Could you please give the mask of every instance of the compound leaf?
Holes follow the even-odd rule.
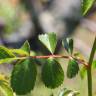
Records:
[[[14,92],[16,92],[16,94],[21,95],[23,95],[29,93],[34,87],[36,79],[36,75],[37,73],[34,59],[27,59],[25,60],[20,60],[15,66],[12,72],[11,81],[11,85]]]
[[[47,86],[49,88],[55,88],[59,86],[63,83],[64,77],[64,72],[62,68],[58,62],[54,59],[53,58],[49,58],[49,60],[48,58],[44,65],[42,69],[42,79],[46,87]]]
[[[69,61],[67,69],[67,76],[68,78],[72,78],[75,77],[79,70],[79,66],[77,62],[73,59],[69,60]]]
[[[39,35],[39,39],[46,47],[49,51],[53,54],[55,50],[57,42],[56,35],[55,33],[51,33],[47,34]]]

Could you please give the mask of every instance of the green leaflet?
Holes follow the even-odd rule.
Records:
[[[0,92],[1,92],[3,96],[14,96],[13,93],[13,92],[10,86],[4,81],[0,80]],[[0,94],[0,96],[1,96],[1,95]]]
[[[42,69],[42,79],[46,87],[47,86],[49,88],[55,88],[59,86],[63,83],[64,77],[64,73],[62,68],[58,62],[54,59],[53,58],[49,58],[49,60],[48,58],[44,65]]]
[[[67,71],[67,76],[68,78],[72,78],[75,77],[79,70],[79,66],[77,62],[73,59],[71,61],[70,59],[68,64]]]
[[[30,56],[30,46],[28,41],[25,41],[25,42],[21,48],[23,50],[29,54]]]
[[[92,6],[94,2],[95,4],[96,1],[94,0],[82,0],[82,14],[85,15]]]
[[[8,49],[6,47],[0,46],[0,64],[7,63],[5,62],[9,63],[8,62],[13,60],[13,58],[16,58],[14,54]]]
[[[71,54],[73,53],[73,39],[67,38],[63,40],[62,43],[66,51]]]
[[[57,42],[56,34],[54,33],[51,33],[47,34],[39,35],[39,39],[46,47],[52,54],[56,51],[55,50]]]
[[[28,56],[29,54],[29,53],[21,49],[10,49],[11,52],[18,55],[23,55],[26,56],[24,55]]]
[[[12,72],[11,81],[11,85],[14,92],[16,92],[16,94],[21,95],[23,95],[29,93],[34,87],[36,79],[36,75],[37,73],[34,59],[27,59],[25,60],[20,60],[15,66]]]
[[[8,58],[2,59],[0,60],[0,64],[7,63],[9,63],[15,60],[17,60],[22,59],[20,60],[27,58],[25,57],[14,57],[12,58]]]
[[[0,47],[0,59],[12,58],[16,56],[15,55],[5,47],[1,46]]]
[[[8,62],[6,63],[19,59],[25,59],[22,57],[17,57],[13,54],[15,53],[21,55],[27,55],[27,57],[30,53],[30,47],[28,41],[26,41],[22,47],[21,49],[7,49],[6,47],[0,46],[0,64],[4,63]]]

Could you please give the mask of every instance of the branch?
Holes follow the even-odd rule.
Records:
[[[89,65],[85,60],[79,59],[72,56],[68,56],[60,55],[47,55],[45,56],[31,56],[29,57],[39,59],[43,59],[52,58],[50,57],[55,58],[59,58],[72,59],[72,58],[76,60],[78,63],[83,64],[86,68],[90,67],[87,65]]]
[[[29,56],[32,58],[38,58],[36,59],[41,58],[43,59],[44,58],[51,58],[49,57],[58,58],[62,58],[69,59],[69,56],[59,55],[49,55],[45,56]]]

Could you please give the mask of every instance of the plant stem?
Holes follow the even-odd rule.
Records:
[[[91,67],[93,61],[96,49],[96,36],[94,42],[94,43],[92,48],[89,60],[88,65],[89,63],[89,66],[87,70],[87,74],[88,86],[88,96],[92,96],[92,74],[91,69],[92,65]]]
[[[68,59],[69,57],[70,56],[58,55],[47,55],[45,56],[29,56],[32,58],[51,58],[49,57],[58,58],[64,58]]]
[[[50,57],[55,58],[60,58],[71,59],[71,58],[75,59],[78,63],[83,64],[87,69],[89,67],[88,63],[81,59],[78,59],[72,56],[68,56],[60,55],[56,55],[52,54],[54,55],[50,55],[40,56],[30,56],[30,58],[43,59],[52,58]]]

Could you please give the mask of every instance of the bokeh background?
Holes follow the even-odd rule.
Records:
[[[58,41],[58,45],[56,51],[56,53],[61,54],[65,54],[64,50],[61,45],[61,40],[67,37],[72,37],[74,40],[74,44],[75,50],[81,52],[82,55],[88,60],[89,56],[94,39],[96,35],[96,4],[93,5],[93,6],[87,14],[86,16],[82,17],[81,10],[81,0],[0,0],[0,45],[3,45],[10,48],[20,48],[25,41],[28,40],[31,46],[31,50],[35,51],[39,53],[42,51],[38,39],[38,35],[50,32],[55,32],[57,35]],[[87,79],[81,80],[79,73],[74,79],[70,80],[65,77],[64,84],[62,84],[59,88],[52,90],[45,87],[41,81],[40,71],[41,67],[42,66],[38,66],[38,77],[36,83],[36,85],[33,91],[27,96],[58,96],[59,92],[62,88],[67,88],[76,90],[80,92],[80,96],[87,96]],[[12,65],[4,64],[6,65],[0,65],[0,72],[3,74],[9,75],[12,70]],[[68,61],[64,60],[60,59],[60,62],[66,73],[67,62]],[[93,85],[94,85],[96,84],[96,75],[94,70],[93,72]],[[96,90],[95,85],[93,89],[94,96],[96,96]],[[96,60],[96,55],[95,58]]]

